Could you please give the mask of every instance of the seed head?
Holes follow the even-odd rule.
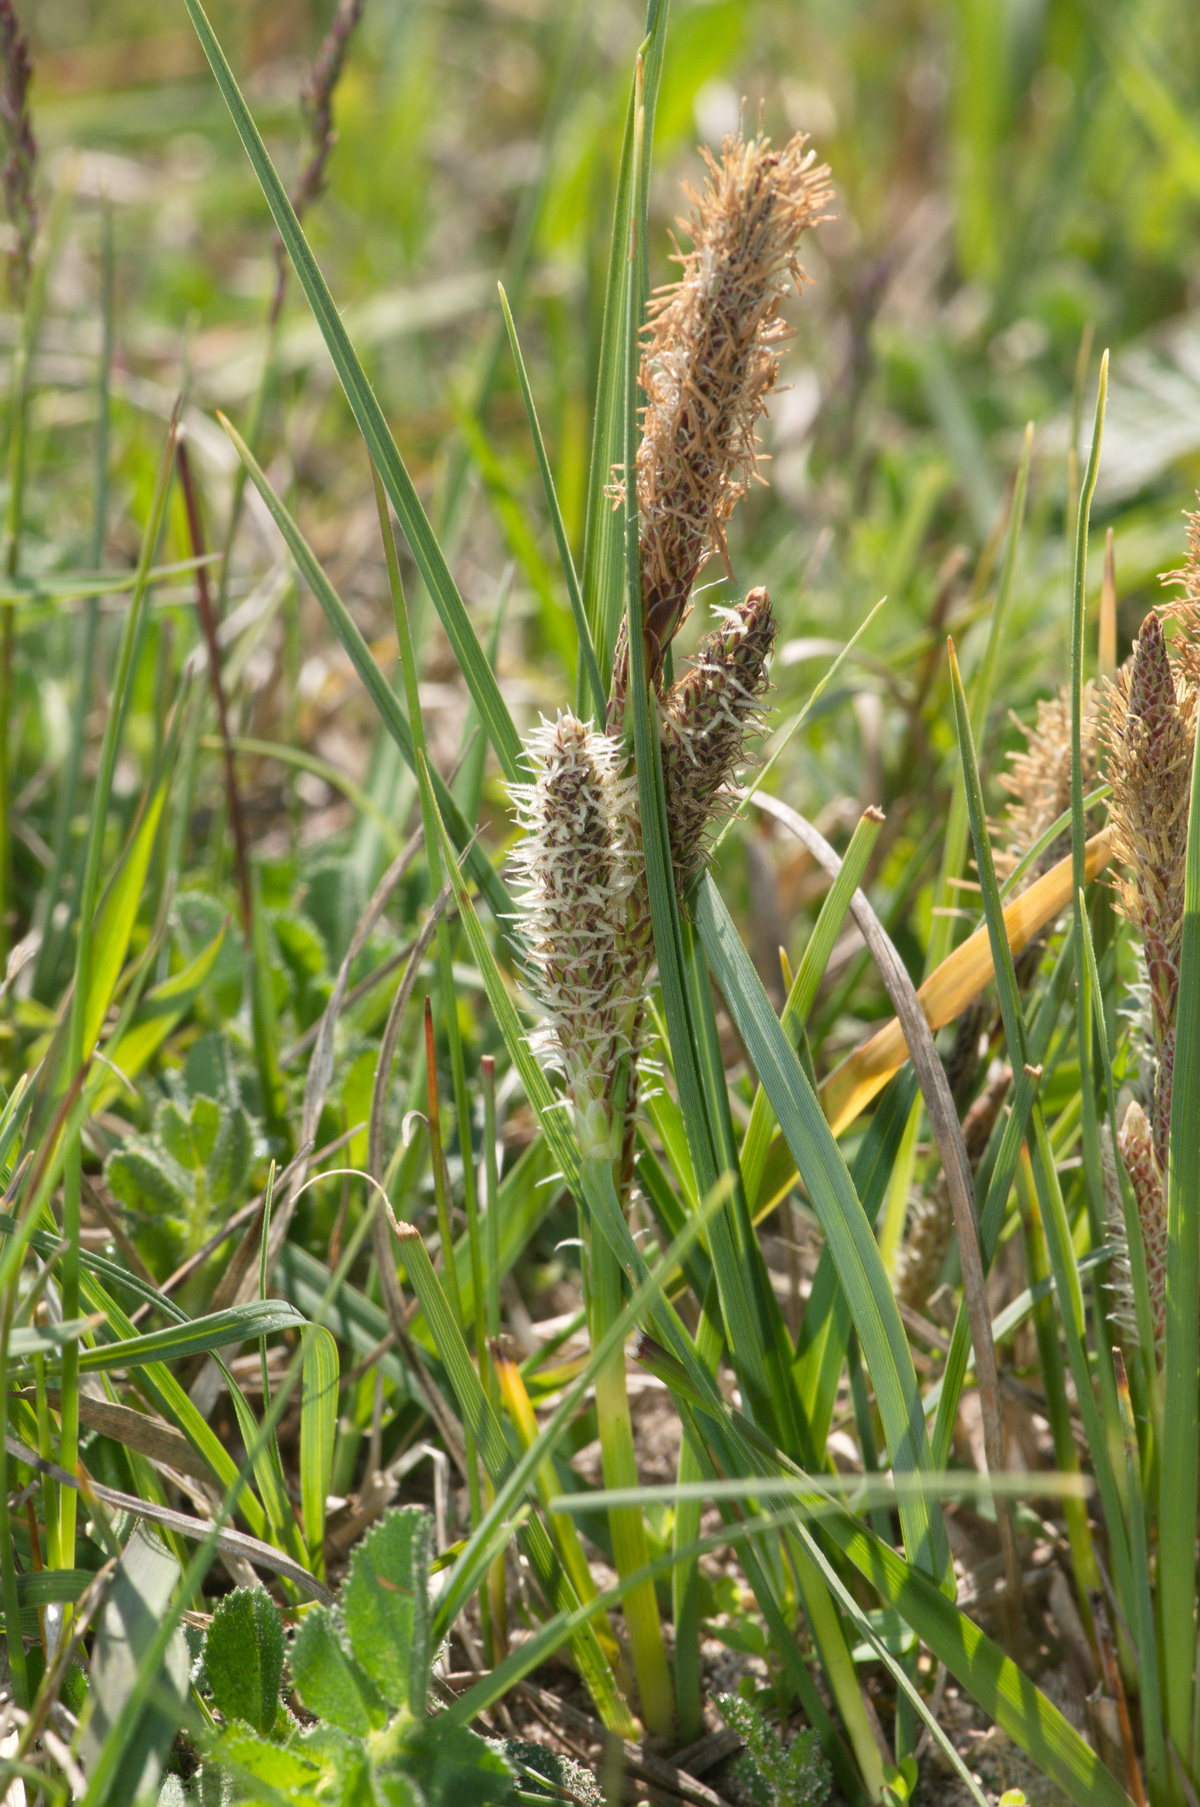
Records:
[[[15,235],[8,256],[8,278],[11,298],[16,306],[24,304],[29,282],[33,244],[40,219],[34,188],[38,154],[28,101],[32,70],[28,41],[22,29],[12,0],[0,0],[0,124],[3,130],[5,155],[0,177],[7,214]]]
[[[619,1058],[630,1049],[631,1021],[640,1000],[639,975],[628,949],[627,922],[637,863],[629,831],[629,783],[618,776],[619,745],[568,714],[542,726],[526,745],[537,775],[532,784],[511,789],[524,836],[513,859],[523,885],[522,916],[528,976],[546,1018],[534,1044],[542,1058],[563,1071],[586,1147],[619,1153],[620,1126],[614,1148],[609,1098]]]
[[[692,241],[692,250],[676,254],[683,276],[654,297],[639,379],[646,398],[636,472],[648,675],[657,684],[665,651],[687,611],[690,592],[703,562],[716,550],[725,555],[725,526],[736,504],[758,473],[757,423],[778,373],[779,343],[787,332],[777,310],[790,284],[804,281],[796,252],[803,232],[824,219],[832,193],[827,166],[817,166],[801,132],[779,151],[765,137],[725,139],[720,163],[705,150],[709,176],[703,192],[687,189],[694,211],[682,225]],[[615,679],[617,717],[624,694],[625,660],[619,651]]]
[[[692,668],[673,686],[664,699],[660,728],[667,812],[676,881],[681,898],[704,862],[707,834],[724,812],[722,794],[745,757],[747,735],[761,715],[759,699],[767,687],[767,663],[777,633],[767,590],[756,587],[737,607],[720,611],[720,625],[700,641]]]
[[[1167,1251],[1167,1210],[1162,1168],[1156,1148],[1156,1137],[1141,1104],[1135,1100],[1129,1103],[1118,1134],[1118,1148],[1130,1180],[1140,1228],[1156,1344],[1161,1345],[1165,1330],[1165,1290]],[[1129,1332],[1136,1331],[1136,1314],[1124,1219],[1118,1201],[1115,1208],[1110,1207],[1110,1224],[1120,1251],[1114,1263],[1114,1287],[1117,1321]]]
[[[1196,727],[1197,689],[1173,669],[1159,616],[1152,612],[1143,623],[1131,657],[1106,690],[1107,711],[1103,728],[1112,793],[1110,805],[1114,852],[1125,871],[1116,882],[1121,911],[1140,934],[1145,955],[1150,1053],[1154,1068],[1153,1130],[1159,1162],[1165,1168],[1169,1134],[1191,770]]]

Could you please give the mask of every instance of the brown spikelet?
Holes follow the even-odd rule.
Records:
[[[1146,1266],[1149,1295],[1156,1342],[1161,1346],[1165,1328],[1165,1292],[1167,1249],[1167,1211],[1163,1170],[1156,1150],[1153,1130],[1140,1104],[1133,1100],[1128,1106],[1118,1134],[1118,1146],[1134,1194]],[[1116,1259],[1114,1278],[1118,1320],[1126,1330],[1136,1330],[1136,1317],[1127,1250]],[[1111,1225],[1121,1246],[1125,1245],[1125,1229],[1118,1205]]]
[[[703,863],[707,833],[722,812],[722,794],[744,757],[747,734],[759,715],[759,700],[767,685],[767,664],[777,631],[766,589],[756,588],[736,607],[723,611],[720,625],[700,641],[692,668],[675,684],[664,699],[660,729],[668,821],[677,887],[682,897]]]
[[[1153,1131],[1159,1162],[1165,1168],[1169,1131],[1184,894],[1184,875],[1192,757],[1195,739],[1197,690],[1191,682],[1173,671],[1160,618],[1153,612],[1144,620],[1130,660],[1106,689],[1108,706],[1103,729],[1112,793],[1110,808],[1115,856],[1126,871],[1116,880],[1121,911],[1140,934],[1146,961],[1149,1030],[1154,1068]]]
[[[901,1303],[922,1312],[939,1279],[954,1233],[954,1220],[949,1191],[941,1175],[928,1193],[911,1204],[903,1242],[897,1253],[894,1275],[894,1290]],[[964,1147],[973,1167],[981,1159],[1013,1079],[1010,1067],[996,1062],[989,1073],[986,1086],[967,1111],[962,1124]]]
[[[779,151],[765,138],[725,138],[720,163],[706,150],[709,177],[703,191],[687,190],[694,209],[684,225],[693,249],[677,255],[682,278],[655,295],[639,379],[646,398],[636,469],[647,666],[650,682],[658,684],[665,649],[683,620],[699,569],[714,551],[724,552],[726,522],[758,471],[756,424],[777,376],[780,340],[787,334],[777,310],[790,284],[804,280],[796,255],[802,232],[825,218],[832,192],[827,167],[818,165],[801,132]],[[610,723],[621,720],[627,655],[619,648]]]
[[[28,41],[11,0],[0,0],[0,127],[3,133],[4,160],[0,175],[6,209],[13,231],[13,242],[7,258],[10,296],[17,307],[23,304],[29,285],[33,244],[40,219],[34,186],[38,155],[28,101],[32,72]]]
[[[1013,755],[1000,782],[1011,798],[1005,812],[1006,848],[996,863],[1001,872],[1011,869],[1071,805],[1071,700],[1068,688],[1039,703],[1033,725],[1021,725],[1027,744]],[[1100,697],[1095,685],[1088,683],[1083,690],[1081,747],[1084,793],[1094,787],[1098,752]],[[1024,889],[1069,850],[1069,827],[1044,851],[1023,876],[1017,889]]]

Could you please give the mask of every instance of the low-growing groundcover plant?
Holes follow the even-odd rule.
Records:
[[[717,130],[680,228],[676,279],[661,286],[651,161],[674,112],[672,46],[701,68],[693,11],[652,3],[633,67],[588,357],[590,456],[564,456],[583,377],[542,417],[521,341],[546,302],[560,348],[572,336],[529,274],[538,230],[577,209],[570,35],[533,216],[518,222],[485,358],[462,389],[439,479],[400,452],[418,428],[385,412],[386,324],[345,315],[316,254],[338,94],[371,6],[338,0],[307,86],[309,137],[288,186],[200,0],[182,2],[255,185],[244,200],[271,276],[249,381],[194,400],[125,380],[110,207],[96,208],[91,247],[62,249],[72,198],[48,206],[26,20],[0,0],[10,342],[0,634],[0,1061],[0,1597],[7,1662],[0,1769],[16,1800],[403,1803],[590,1801],[645,1782],[689,1800],[718,1714],[746,1747],[713,1786],[774,1807],[915,1801],[929,1751],[976,1803],[988,1798],[944,1721],[948,1681],[1046,1783],[1083,1807],[1187,1807],[1200,1787],[1196,1665],[1200,1329],[1200,765],[1200,522],[1170,601],[1121,613],[1112,559],[1094,609],[1088,557],[1109,380],[1102,358],[1088,458],[1080,458],[1091,339],[1079,361],[1064,492],[1025,447],[1001,497],[946,350],[931,338],[904,368],[876,449],[857,443],[872,302],[831,270],[832,178],[798,126]],[[800,570],[762,446],[804,253],[842,320],[846,408],[813,492],[855,559],[885,544],[890,601],[854,633],[795,634],[827,549]],[[916,386],[963,466],[964,513],[947,473],[890,446]],[[368,750],[358,774],[300,712],[337,666],[341,711]],[[71,335],[62,294],[95,265],[100,333]],[[950,528],[980,548],[974,577],[918,569]],[[829,767],[851,775],[820,827],[801,812]],[[736,1695],[714,1685],[714,1642],[743,1662]],[[1118,34],[1126,90],[1159,92]],[[342,394],[324,403],[312,357],[330,361]],[[288,292],[317,332],[288,337]],[[478,572],[513,567],[485,607]],[[971,208],[962,258],[989,239]],[[561,1753],[584,1738],[598,1774]],[[95,423],[85,461],[68,431]]]
[[[429,1715],[432,1619],[428,1588],[433,1524],[419,1507],[389,1514],[358,1546],[335,1605],[309,1608],[285,1655],[295,1695],[311,1722],[300,1727],[280,1699],[286,1644],[278,1610],[265,1593],[239,1589],[220,1602],[205,1640],[203,1658],[206,1685],[225,1722],[193,1786],[199,1799],[222,1797],[208,1770],[232,1781],[233,1799],[266,1807],[301,1797],[337,1802],[376,1801],[410,1807],[471,1807],[545,1799],[550,1790],[522,1785],[529,1766],[524,1743],[513,1741],[511,1750],[489,1743],[468,1729]],[[552,1780],[571,1790],[590,1779],[576,1765],[542,1749]]]

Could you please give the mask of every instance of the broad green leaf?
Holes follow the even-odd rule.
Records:
[[[392,1707],[405,1706],[416,1716],[424,1711],[431,1657],[428,1576],[433,1549],[431,1520],[421,1508],[413,1506],[389,1512],[356,1548],[340,1599],[346,1632],[357,1660]]]
[[[343,1642],[337,1623],[330,1610],[320,1606],[308,1609],[290,1651],[290,1665],[297,1692],[308,1711],[352,1735],[361,1737],[387,1723],[388,1705]]]
[[[204,1663],[215,1704],[226,1720],[241,1720],[261,1734],[269,1733],[277,1719],[284,1658],[284,1640],[280,1613],[271,1597],[260,1588],[239,1588],[218,1600],[205,1642]]]
[[[256,1734],[246,1725],[234,1724],[224,1730],[213,1748],[217,1761],[228,1763],[238,1776],[243,1798],[271,1803],[271,1807],[291,1807],[296,1801],[315,1798],[317,1786],[322,1778],[322,1766],[300,1748],[275,1744]]]
[[[426,1807],[502,1807],[512,1800],[513,1772],[507,1760],[476,1733],[438,1717],[420,1719],[404,1732],[401,1757],[397,1767],[405,1779],[416,1784]]]

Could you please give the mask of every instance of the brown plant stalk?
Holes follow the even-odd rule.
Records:
[[[28,99],[32,73],[28,41],[11,0],[0,0],[0,126],[3,132],[4,160],[0,173],[6,211],[13,231],[7,262],[10,299],[18,309],[24,305],[30,281],[33,245],[39,224],[39,212],[34,185],[38,156]]]

